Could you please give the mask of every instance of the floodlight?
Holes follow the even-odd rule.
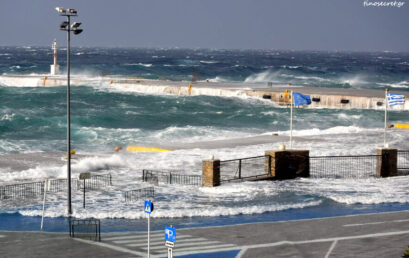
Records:
[[[73,33],[76,35],[80,34],[83,30],[84,29],[76,29],[72,31],[74,32]]]
[[[56,7],[56,10],[60,13],[58,14],[62,14],[66,12],[66,10],[64,8],[60,7]]]
[[[67,9],[67,13],[68,12],[71,14],[76,15],[77,13],[78,12],[74,9]]]
[[[75,22],[71,25],[71,29],[75,30],[76,29],[81,25],[81,22]]]
[[[60,26],[60,30],[67,30],[67,28],[69,24],[67,21],[65,21],[61,23]]]

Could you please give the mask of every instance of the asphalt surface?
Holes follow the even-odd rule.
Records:
[[[329,257],[400,257],[409,245],[409,211],[382,213],[318,219],[267,223],[257,223],[227,226],[195,228],[177,230],[177,238],[173,252],[173,256],[202,257]],[[0,257],[98,257],[142,257],[147,255],[147,232],[109,233],[102,234],[102,242],[71,238],[65,233],[16,232],[0,231]],[[164,244],[164,231],[152,231],[151,236],[150,252],[152,257],[167,257],[167,248]]]

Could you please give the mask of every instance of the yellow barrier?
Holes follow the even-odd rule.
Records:
[[[409,129],[409,124],[394,124],[394,127],[400,129]]]
[[[172,152],[172,150],[163,149],[159,148],[151,147],[135,146],[128,146],[126,150],[129,151],[147,152]]]

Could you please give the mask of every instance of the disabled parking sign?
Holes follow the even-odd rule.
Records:
[[[170,227],[165,227],[165,241],[176,242],[176,228]]]

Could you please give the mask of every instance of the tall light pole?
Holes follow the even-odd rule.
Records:
[[[70,35],[71,31],[76,35],[84,31],[78,27],[82,24],[75,21],[72,25],[70,20],[71,16],[77,16],[77,11],[74,9],[65,9],[61,7],[56,8],[60,16],[67,16],[67,21],[62,22],[60,26],[60,30],[67,31],[67,182],[68,194],[67,201],[68,211],[68,215],[72,215],[71,194],[71,146],[70,141],[71,143],[70,110]]]

